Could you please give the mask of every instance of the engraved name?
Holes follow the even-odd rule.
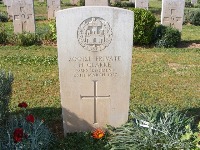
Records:
[[[77,78],[77,77],[81,78],[90,77],[116,77],[118,74],[115,69],[113,64],[121,61],[121,56],[94,56],[96,57],[88,56],[84,56],[80,57],[71,57],[67,60],[75,66],[74,74],[73,76]]]

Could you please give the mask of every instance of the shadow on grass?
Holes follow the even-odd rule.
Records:
[[[61,108],[47,107],[39,107],[35,108],[27,109],[28,112],[32,114],[37,118],[39,119],[43,119],[48,127],[50,128],[51,132],[55,135],[56,139],[55,143],[54,143],[50,149],[53,150],[58,150],[56,149],[62,150],[66,149],[75,150],[103,150],[110,149],[103,146],[105,146],[107,142],[106,137],[102,139],[98,140],[94,139],[91,136],[91,132],[88,130],[94,128],[86,121],[82,119],[81,119],[76,115],[74,113],[70,112],[65,109],[63,112],[67,114],[67,119],[70,120],[69,124],[71,129],[75,129],[81,127],[81,126],[85,126],[88,128],[84,129],[88,131],[89,132],[81,132],[67,133],[65,137],[64,136],[63,123],[62,114],[62,110]],[[65,123],[66,119],[64,119]]]
[[[194,117],[194,124],[197,125],[200,121],[200,108],[189,108],[184,110],[181,112],[186,112],[186,115],[189,117]]]
[[[200,48],[200,40],[192,40],[188,41],[182,41],[178,44],[177,48]]]

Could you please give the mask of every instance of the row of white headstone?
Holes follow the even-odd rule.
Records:
[[[57,37],[58,55],[59,75],[62,111],[64,132],[66,133],[70,132],[87,131],[96,128],[103,128],[107,125],[111,125],[117,127],[125,123],[128,119],[130,92],[131,71],[133,39],[134,15],[132,11],[119,8],[104,6],[87,6],[83,7],[79,7],[56,11],[56,21]],[[184,4],[184,0],[163,0],[163,11],[162,15],[164,22],[169,22],[171,26],[175,25],[178,21],[182,23]],[[24,27],[29,25],[26,19],[34,17],[33,4],[33,0],[22,1],[18,4],[12,3],[18,6],[14,12],[17,11],[17,13],[13,13],[13,20],[18,21],[17,25]]]
[[[35,31],[35,17],[34,8],[34,4],[33,0],[4,0],[4,3],[7,7],[8,18],[13,19],[14,31],[16,33],[22,33],[23,31],[28,32],[34,33]],[[60,0],[47,0],[48,14],[48,19],[55,19],[55,12],[59,10],[60,10]]]
[[[35,20],[34,7],[33,0],[4,0],[5,4],[7,7],[8,17],[13,18],[14,32],[17,33],[22,33],[23,31],[30,32],[35,32]],[[182,30],[183,17],[184,13],[184,9],[185,1],[183,0],[178,0],[180,1],[174,0],[163,0],[162,2],[161,23],[162,24],[168,26],[174,27],[180,31]],[[48,19],[55,19],[55,12],[59,10],[60,10],[60,0],[47,0],[48,12]],[[92,5],[101,6],[108,6],[108,0],[86,0],[85,3],[86,6],[94,6]],[[141,8],[148,9],[148,0],[136,0],[135,5],[136,7]]]

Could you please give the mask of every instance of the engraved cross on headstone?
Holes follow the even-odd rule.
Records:
[[[175,27],[176,22],[181,21],[181,17],[176,16],[175,11],[176,13],[176,9],[171,8],[169,11],[170,11],[170,17],[164,17],[164,21],[169,23],[170,27]]]
[[[110,98],[110,95],[106,96],[98,96],[97,91],[97,80],[93,80],[94,84],[94,96],[81,96],[80,94],[80,98],[82,99],[87,98],[93,98],[94,102],[94,124],[97,123],[97,99],[102,98]]]

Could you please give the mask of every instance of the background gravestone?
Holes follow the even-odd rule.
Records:
[[[197,4],[197,0],[191,0],[192,5],[193,4]]]
[[[44,2],[44,0],[39,0],[39,2]]]
[[[109,6],[109,0],[85,0],[85,6]]]
[[[185,0],[163,0],[162,3],[161,21],[161,24],[164,25],[172,27],[178,29],[180,31],[182,30],[182,26],[184,13]]]
[[[78,2],[81,0],[70,0],[70,3],[73,5],[78,5]]]
[[[7,10],[8,18],[11,19],[12,19],[13,13],[13,11],[11,5],[12,7],[12,0],[5,0],[5,5],[7,6]]]
[[[143,8],[148,10],[148,0],[135,0],[135,8]]]
[[[128,117],[130,88],[132,51],[133,41],[133,12],[128,10],[112,7],[92,7],[86,6],[84,7],[74,8],[58,11],[56,15],[58,55],[59,73],[63,122],[65,132],[87,131],[97,127],[104,127],[108,124],[116,127],[121,125],[127,121]]]
[[[48,19],[55,19],[55,12],[59,10],[60,10],[60,0],[47,0],[48,12]]]
[[[35,32],[35,20],[34,9],[33,0],[13,0],[12,3],[13,17],[14,33],[22,33],[23,31],[28,32]]]

